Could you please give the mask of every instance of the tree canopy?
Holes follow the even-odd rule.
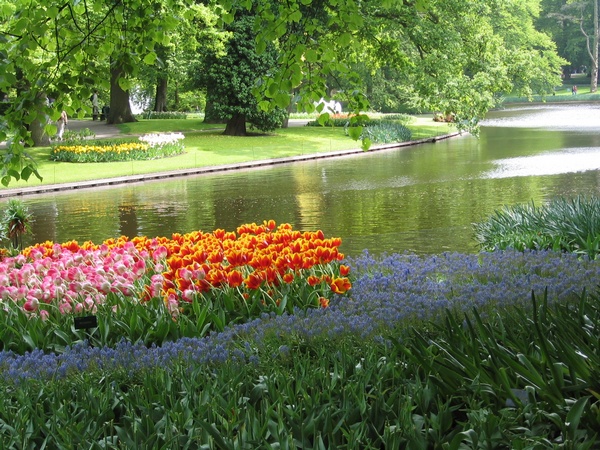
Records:
[[[533,24],[539,13],[539,0],[468,0],[366,0],[360,1],[345,0],[300,0],[274,5],[268,0],[260,0],[258,4],[248,1],[239,4],[258,9],[258,44],[275,41],[280,49],[278,71],[270,74],[263,88],[271,103],[284,108],[290,100],[289,92],[294,89],[301,93],[295,98],[302,108],[310,110],[319,98],[329,96],[328,81],[332,77],[353,81],[343,93],[351,109],[364,110],[367,105],[361,78],[351,71],[352,64],[364,64],[373,72],[382,67],[388,67],[402,76],[396,82],[396,90],[406,102],[422,109],[452,113],[467,130],[505,95],[514,91],[528,95],[533,93],[548,94],[559,84],[562,60],[557,56],[555,45],[548,36],[536,30]]]
[[[116,62],[123,75],[118,78],[119,86],[126,91],[129,87],[128,75],[135,75],[137,68],[144,64],[155,64],[157,57],[154,46],[169,43],[169,31],[178,27],[178,15],[187,11],[179,0],[136,0],[105,2],[100,0],[44,2],[25,0],[0,0],[0,91],[7,96],[0,131],[0,141],[7,141],[0,167],[0,179],[5,186],[13,179],[27,179],[33,174],[41,178],[34,161],[27,154],[25,147],[44,142],[56,131],[53,123],[64,109],[70,115],[81,115],[90,110],[89,98],[95,86],[109,87],[111,64]]]
[[[369,109],[368,89],[365,74],[384,74],[397,100],[419,109],[452,114],[463,128],[475,129],[477,121],[508,92],[549,94],[559,82],[562,61],[557,55],[554,43],[534,26],[539,14],[540,0],[286,0],[215,0],[203,2],[221,20],[215,26],[231,26],[243,10],[254,16],[254,38],[249,42],[258,56],[269,54],[274,49],[274,60],[268,69],[256,68],[261,79],[253,84],[253,92],[263,112],[287,108],[291,102],[302,110],[312,111],[321,98],[337,97],[350,111],[363,112]],[[89,111],[89,97],[94,87],[109,88],[112,74],[113,85],[127,91],[144,66],[167,67],[171,75],[175,61],[171,42],[199,11],[191,0],[117,0],[107,3],[101,0],[44,2],[28,0],[0,0],[0,92],[8,94],[0,135],[0,140],[8,142],[0,167],[0,177],[3,184],[37,173],[35,163],[27,156],[26,147],[54,133],[53,124],[63,108],[71,115],[82,115]]]

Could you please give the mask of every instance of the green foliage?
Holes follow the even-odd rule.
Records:
[[[439,111],[456,115],[459,128],[476,129],[478,120],[515,86],[519,95],[546,94],[557,83],[561,64],[552,41],[533,27],[539,8],[536,2],[491,3],[483,0],[434,2],[427,0],[413,2],[295,1],[274,3],[270,0],[242,1],[218,0],[215,5],[190,5],[189,1],[162,0],[151,4],[138,0],[108,5],[102,1],[76,2],[68,7],[44,4],[32,9],[26,1],[3,2],[0,11],[3,39],[0,43],[0,92],[10,94],[10,107],[4,112],[7,128],[0,130],[0,141],[11,138],[0,170],[1,183],[41,176],[25,147],[44,143],[60,111],[65,108],[70,117],[90,113],[89,96],[95,86],[104,91],[109,89],[108,62],[118,60],[123,73],[117,84],[123,88],[131,88],[135,80],[142,80],[146,87],[159,80],[173,79],[178,90],[185,85],[187,67],[202,67],[208,58],[223,64],[221,75],[214,73],[210,85],[224,91],[212,94],[211,101],[230,105],[230,109],[216,108],[217,116],[240,120],[241,115],[260,130],[268,130],[280,121],[288,104],[312,112],[320,99],[335,95],[347,103],[349,110],[356,113],[370,109],[368,99],[373,99],[379,110],[391,111],[401,107],[419,111]],[[243,28],[252,33],[229,41],[230,50],[223,52],[222,39]],[[236,94],[239,102],[221,100]],[[45,100],[50,96],[56,100],[52,106]],[[221,32],[225,23],[230,31]],[[246,114],[260,111],[255,117]],[[276,117],[267,114],[276,110]]]
[[[347,127],[350,122],[350,117],[333,117],[327,116],[322,122],[318,120],[314,120],[307,122],[306,126],[315,127],[323,126],[340,127]]]
[[[178,93],[177,100],[179,101],[169,104],[169,109],[174,110],[185,112],[202,112],[203,114],[206,104],[206,94],[204,90],[193,90],[189,91],[183,92]]]
[[[388,143],[409,141],[411,138],[411,131],[404,125],[388,120],[382,120],[366,124],[363,129],[362,138],[367,139],[374,143]]]
[[[159,119],[163,120],[170,119],[187,119],[187,113],[183,112],[171,111],[165,112],[147,111],[139,115],[141,118],[150,120],[151,119]]]
[[[407,125],[412,122],[414,121],[414,117],[408,114],[399,113],[395,113],[393,114],[387,114],[384,116],[385,120],[395,121],[400,123],[403,125]]]
[[[198,85],[207,88],[207,117],[224,121],[231,125],[239,124],[244,130],[232,130],[237,134],[245,134],[245,122],[250,123],[252,127],[262,131],[271,131],[280,126],[286,116],[285,109],[278,107],[268,110],[259,107],[259,99],[255,95],[253,90],[260,78],[260,74],[268,72],[275,65],[276,50],[271,44],[260,54],[255,49],[255,34],[253,30],[254,18],[246,13],[238,13],[236,20],[225,28],[231,32],[231,38],[226,45],[224,55],[216,54],[207,58],[205,64],[196,76]],[[227,127],[225,134],[231,133]]]
[[[121,78],[118,83],[126,86],[144,64],[156,61],[155,45],[168,41],[170,33],[179,23],[175,17],[184,7],[183,2],[167,0],[152,4],[136,0],[125,3],[107,4],[101,1],[79,2],[62,5],[40,3],[31,8],[30,2],[18,0],[13,2],[1,1],[0,6],[1,38],[0,43],[0,92],[9,94],[10,105],[2,117],[7,127],[0,128],[0,142],[10,138],[0,166],[0,176],[3,184],[8,185],[11,180],[28,180],[32,174],[41,179],[36,164],[27,153],[26,147],[46,144],[51,126],[46,124],[57,119],[62,110],[66,110],[70,117],[82,116],[90,112],[89,98],[94,87],[105,89],[109,87],[109,61],[119,59],[128,78]],[[54,98],[56,102],[49,104],[48,97]]]
[[[405,125],[411,120],[410,116],[404,115],[397,115],[398,119],[391,118],[387,115],[385,119],[370,119],[364,115],[359,116],[355,122],[351,124],[351,117],[332,117],[328,114],[324,114],[319,120],[308,122],[306,126],[321,126],[344,127],[346,135],[351,137],[355,140],[367,140],[371,143],[383,143],[402,142],[410,140],[412,133]]]
[[[21,308],[9,308],[0,315],[1,326],[0,335],[0,350],[23,354],[30,351],[40,350],[44,352],[63,353],[66,348],[85,341],[94,346],[101,347],[114,347],[123,339],[133,343],[142,343],[146,345],[156,345],[186,337],[201,337],[216,329],[222,330],[225,325],[223,313],[212,306],[212,302],[205,302],[202,307],[197,301],[183,314],[178,314],[176,321],[162,299],[155,298],[143,303],[111,293],[105,304],[100,306],[94,314],[97,319],[98,326],[88,329],[76,329],[74,321],[75,317],[90,315],[89,311],[73,314],[62,314],[53,304],[41,305],[48,315],[33,317]]]
[[[474,225],[475,237],[482,249],[488,251],[511,248],[519,250],[532,249],[540,250],[545,249],[570,252],[588,256],[593,259],[597,257],[600,252],[600,199],[593,197],[588,198],[580,196],[574,199],[554,199],[544,205],[537,207],[533,204],[507,206],[497,211],[486,221]]]
[[[229,360],[215,366],[182,358],[166,367],[146,366],[142,361],[133,369],[95,367],[82,374],[0,387],[0,447],[5,448],[133,448],[198,448],[199,441],[208,448],[445,448],[452,449],[475,448],[597,448],[600,423],[600,387],[598,380],[600,361],[596,351],[600,312],[598,298],[582,294],[578,303],[550,305],[533,297],[529,309],[506,308],[483,318],[474,311],[466,317],[448,313],[437,322],[401,328],[377,340],[347,336],[333,340],[292,335],[272,336],[260,344],[239,342],[239,347],[249,353],[248,359]]]
[[[375,102],[377,110],[441,111],[455,116],[459,127],[471,130],[477,129],[478,119],[497,103],[502,94],[515,88],[529,96],[530,92],[549,93],[559,82],[562,60],[556,56],[555,46],[547,36],[537,31],[533,25],[539,11],[534,2],[491,3],[483,0],[434,2],[425,0],[416,5],[411,2],[335,2],[335,6],[318,2],[289,2],[273,7],[272,2],[265,0],[252,3],[258,20],[258,41],[265,43],[276,40],[279,50],[278,63],[257,89],[275,104],[280,105],[293,91],[299,109],[313,111],[320,98],[329,99],[333,89],[349,103],[349,110],[356,113],[368,110],[367,98]],[[222,1],[227,9],[234,3]]]

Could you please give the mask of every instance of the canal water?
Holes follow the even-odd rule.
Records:
[[[471,224],[484,220],[503,205],[532,202],[538,205],[552,198],[598,194],[600,186],[600,104],[547,104],[511,107],[490,113],[483,123],[479,138],[470,135],[394,150],[248,170],[172,179],[112,187],[52,193],[22,198],[34,216],[33,230],[26,244],[48,240],[59,242],[71,240],[100,242],[110,237],[143,235],[164,236],[196,230],[211,231],[218,228],[234,230],[241,224],[273,219],[278,223],[287,222],[300,231],[322,229],[326,236],[341,236],[343,253],[354,256],[366,250],[373,254],[410,252],[428,254],[450,251],[477,252]]]

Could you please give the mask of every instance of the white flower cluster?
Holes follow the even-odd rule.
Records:
[[[147,134],[139,137],[139,140],[146,143],[152,147],[161,147],[167,145],[177,145],[178,141],[184,139],[184,135],[181,133],[155,133],[153,134]]]

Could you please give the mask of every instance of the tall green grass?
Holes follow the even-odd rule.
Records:
[[[334,340],[302,338],[292,335],[274,337],[255,350],[264,356],[220,365],[194,364],[183,360],[166,368],[143,366],[107,370],[101,367],[63,378],[0,386],[0,445],[2,449],[49,448],[129,449],[144,448],[169,449],[433,449],[511,448],[516,449],[594,449],[600,447],[600,358],[596,352],[600,315],[598,298],[582,294],[577,305],[551,305],[533,296],[530,309],[505,309],[487,317],[447,314],[443,320],[394,330],[379,339],[358,339],[349,335]]]
[[[474,225],[475,237],[482,250],[488,251],[511,248],[522,250],[528,249],[537,250],[550,250],[570,252],[587,256],[593,259],[597,257],[600,252],[600,199],[593,197],[579,197],[572,199],[554,199],[544,205],[526,204],[507,206],[495,212],[488,220]]]

